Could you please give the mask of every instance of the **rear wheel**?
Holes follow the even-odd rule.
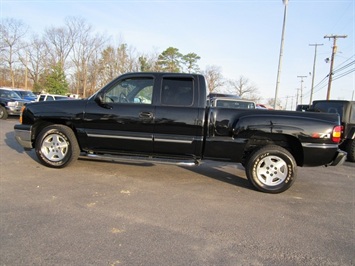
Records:
[[[347,160],[351,162],[355,162],[355,140],[349,140],[346,147],[347,156]]]
[[[8,114],[6,110],[4,107],[0,105],[0,119],[4,119],[3,120],[7,119],[8,115]]]
[[[297,171],[295,160],[291,154],[285,149],[279,146],[273,145],[267,145],[253,152],[246,161],[246,174],[248,179],[255,188],[261,191],[269,193],[279,193],[284,191],[291,187],[297,176],[296,169]]]
[[[47,166],[55,168],[61,168],[66,166],[77,159],[79,155],[80,151],[78,143],[76,137],[74,133],[69,127],[62,125],[52,125],[44,128],[37,137],[35,145],[35,149],[37,156],[41,163]]]

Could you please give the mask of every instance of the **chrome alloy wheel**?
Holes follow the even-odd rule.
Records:
[[[41,150],[43,156],[52,161],[59,161],[63,159],[66,155],[68,151],[69,147],[69,145],[65,139],[61,135],[57,134],[48,134],[50,135],[46,136],[42,143]]]
[[[278,185],[284,181],[287,178],[288,174],[288,167],[285,161],[279,157],[270,155],[265,157],[258,162],[256,166],[256,174],[259,181],[263,184],[269,186],[274,186]]]

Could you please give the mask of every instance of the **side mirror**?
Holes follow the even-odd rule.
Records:
[[[94,101],[100,106],[107,109],[112,109],[112,106],[108,104],[105,102],[103,97],[105,96],[101,93],[98,93],[95,97]]]
[[[95,99],[94,99],[97,104],[101,106],[102,105],[104,104],[103,97],[104,96],[100,93],[98,93],[95,97]]]

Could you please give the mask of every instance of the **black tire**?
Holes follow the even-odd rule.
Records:
[[[347,160],[351,162],[355,162],[355,140],[349,140],[346,147],[347,156]]]
[[[255,188],[260,191],[270,193],[279,193],[285,191],[291,187],[297,176],[297,166],[294,157],[285,149],[279,146],[273,145],[268,145],[254,151],[249,157],[246,162],[246,166],[245,168],[248,179]]]
[[[0,119],[5,120],[8,118],[8,114],[6,110],[3,106],[0,105]]]
[[[54,168],[62,168],[67,166],[78,158],[80,151],[78,143],[75,135],[73,131],[69,127],[62,125],[52,125],[44,128],[40,133],[36,139],[35,148],[36,153],[38,158],[43,165]]]

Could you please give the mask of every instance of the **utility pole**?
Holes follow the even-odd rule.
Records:
[[[25,66],[25,88],[27,91],[28,85],[28,54],[26,50]]]
[[[331,62],[329,76],[328,85],[327,94],[327,98],[325,99],[329,100],[330,99],[330,95],[332,79],[333,72],[334,58],[335,54],[337,50],[336,42],[337,38],[347,38],[347,35],[327,35],[323,37],[326,38],[328,38],[330,40],[332,37],[333,41],[332,54],[331,58]]]
[[[314,89],[314,85],[315,71],[316,60],[317,50],[317,46],[321,46],[324,44],[319,44],[315,43],[317,44],[309,44],[309,46],[315,46],[314,61],[313,66],[312,79],[311,90],[309,106],[313,105],[312,104],[313,93]]]
[[[283,50],[284,44],[284,40],[285,28],[286,24],[287,12],[288,0],[282,0],[283,3],[285,7],[284,8],[284,14],[282,32],[281,41],[279,59],[278,66],[278,70],[277,77],[275,93],[274,104],[274,109],[276,109],[277,103],[278,93],[280,80],[280,76],[282,63]]]
[[[296,108],[299,103],[298,101],[299,95],[299,90],[301,89],[297,88],[296,91],[297,89],[296,98]]]
[[[298,76],[296,77],[301,78],[301,88],[300,86],[301,93],[300,94],[301,104],[303,104],[303,78],[306,78],[308,76]]]

